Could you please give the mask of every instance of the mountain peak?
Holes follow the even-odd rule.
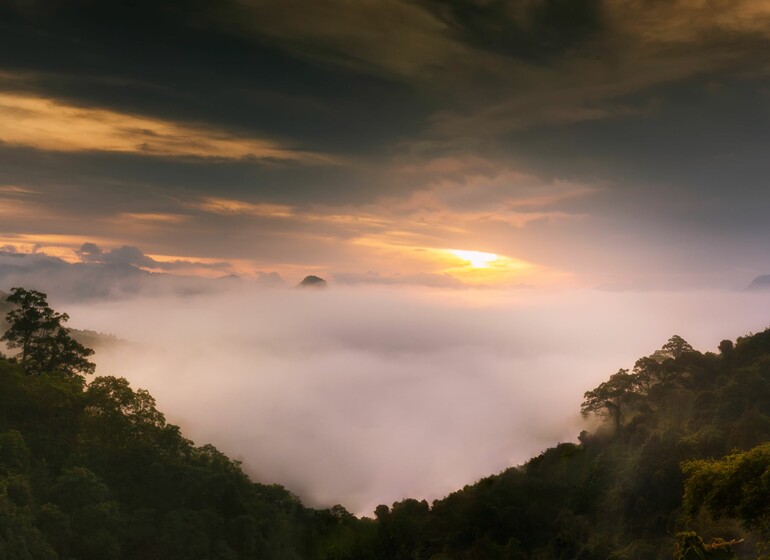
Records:
[[[299,288],[326,288],[328,285],[324,279],[314,275],[308,275],[296,286]]]

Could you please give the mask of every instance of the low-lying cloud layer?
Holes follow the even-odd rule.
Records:
[[[371,515],[373,507],[409,496],[432,499],[524,460],[559,441],[573,440],[584,426],[578,414],[582,394],[616,371],[660,347],[672,334],[679,334],[701,350],[715,350],[720,340],[765,328],[770,295],[753,293],[619,293],[580,291],[547,292],[523,289],[513,292],[370,286],[332,286],[327,291],[267,290],[248,284],[234,284],[228,291],[182,299],[174,297],[68,304],[72,327],[111,332],[134,343],[97,351],[98,373],[127,376],[135,386],[149,389],[170,421],[180,424],[187,435],[199,443],[211,442],[242,463],[255,480],[282,483],[312,505],[342,504],[358,513]]]

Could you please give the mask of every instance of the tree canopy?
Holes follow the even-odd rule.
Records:
[[[58,373],[74,376],[93,373],[96,365],[87,359],[95,352],[73,339],[64,324],[69,320],[68,314],[55,312],[47,303],[47,294],[15,286],[5,300],[16,307],[5,315],[10,328],[0,337],[10,349],[19,349],[17,360],[27,374]]]
[[[607,415],[612,419],[615,426],[619,427],[622,421],[625,408],[633,399],[635,395],[635,378],[625,369],[621,369],[610,377],[608,381],[604,382],[594,389],[585,393],[583,403],[581,407],[581,414],[585,417],[591,414]]]
[[[19,350],[18,361],[0,357],[0,560],[161,560],[415,560],[671,560],[754,558],[750,551],[767,540],[770,501],[770,330],[720,344],[719,354],[694,350],[680,337],[673,337],[663,348],[637,361],[632,371],[622,369],[585,395],[581,412],[605,419],[612,429],[601,426],[593,433],[582,432],[576,442],[560,443],[526,462],[482,479],[433,502],[410,498],[376,508],[372,518],[358,518],[339,505],[323,510],[309,509],[283,487],[252,482],[238,464],[210,445],[195,446],[178,427],[167,423],[148,391],[132,388],[125,378],[97,377],[86,385],[80,375],[29,375],[67,370],[67,353],[54,349],[57,337],[64,337],[66,316],[50,310],[42,293],[14,289],[8,341]],[[55,355],[65,366],[37,360],[38,346]]]
[[[714,517],[729,517],[737,519],[747,528],[760,531],[770,538],[770,443],[764,443],[748,451],[732,454],[720,459],[693,460],[685,463],[683,469],[687,478],[685,486],[684,503],[691,515],[696,515],[700,509],[705,509]]]

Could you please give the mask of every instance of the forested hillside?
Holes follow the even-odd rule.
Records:
[[[582,411],[586,415],[599,415],[606,422],[594,433],[581,432],[578,444],[562,443],[523,465],[485,479],[430,504],[410,499],[377,510],[376,544],[367,558],[390,559],[427,558],[438,559],[590,559],[594,558],[639,559],[671,558],[678,546],[680,558],[731,558],[731,546],[716,542],[713,547],[701,546],[699,536],[685,533],[694,529],[709,541],[716,537],[735,542],[735,552],[742,558],[756,558],[770,522],[770,403],[770,331],[720,343],[719,354],[698,352],[676,335],[660,351],[637,361],[632,371],[622,369],[598,387],[586,393]],[[707,460],[750,448],[722,461]],[[350,554],[336,557],[356,558],[355,544],[351,544]]]
[[[0,357],[0,560],[55,559],[236,559],[240,558],[291,559],[316,557],[314,527],[324,525],[331,514],[306,509],[293,494],[279,486],[252,483],[239,466],[209,445],[195,446],[155,408],[155,401],[146,391],[132,389],[124,378],[97,377],[88,382],[66,362],[46,372],[32,366],[38,354],[59,352],[61,346],[50,342],[65,336],[50,327],[50,315],[41,307],[27,309],[23,331],[31,334],[27,359]]]
[[[279,486],[253,483],[234,462],[209,445],[197,446],[166,422],[148,392],[131,388],[125,378],[88,376],[88,367],[73,370],[71,357],[55,354],[68,346],[65,327],[17,329],[5,338],[28,354],[0,358],[0,559],[308,559],[309,560],[758,558],[770,524],[770,331],[722,343],[718,353],[698,353],[680,337],[672,337],[661,350],[620,371],[585,395],[582,412],[602,420],[596,432],[579,434],[579,443],[562,443],[518,467],[490,476],[431,504],[412,499],[377,507],[374,519],[357,519],[340,505],[324,511],[306,509],[294,495]],[[9,325],[18,327],[19,315],[9,317]]]

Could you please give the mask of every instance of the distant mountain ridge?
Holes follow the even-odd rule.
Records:
[[[770,289],[770,273],[765,275],[761,275],[756,277],[747,288],[747,290],[752,291],[757,291]]]

